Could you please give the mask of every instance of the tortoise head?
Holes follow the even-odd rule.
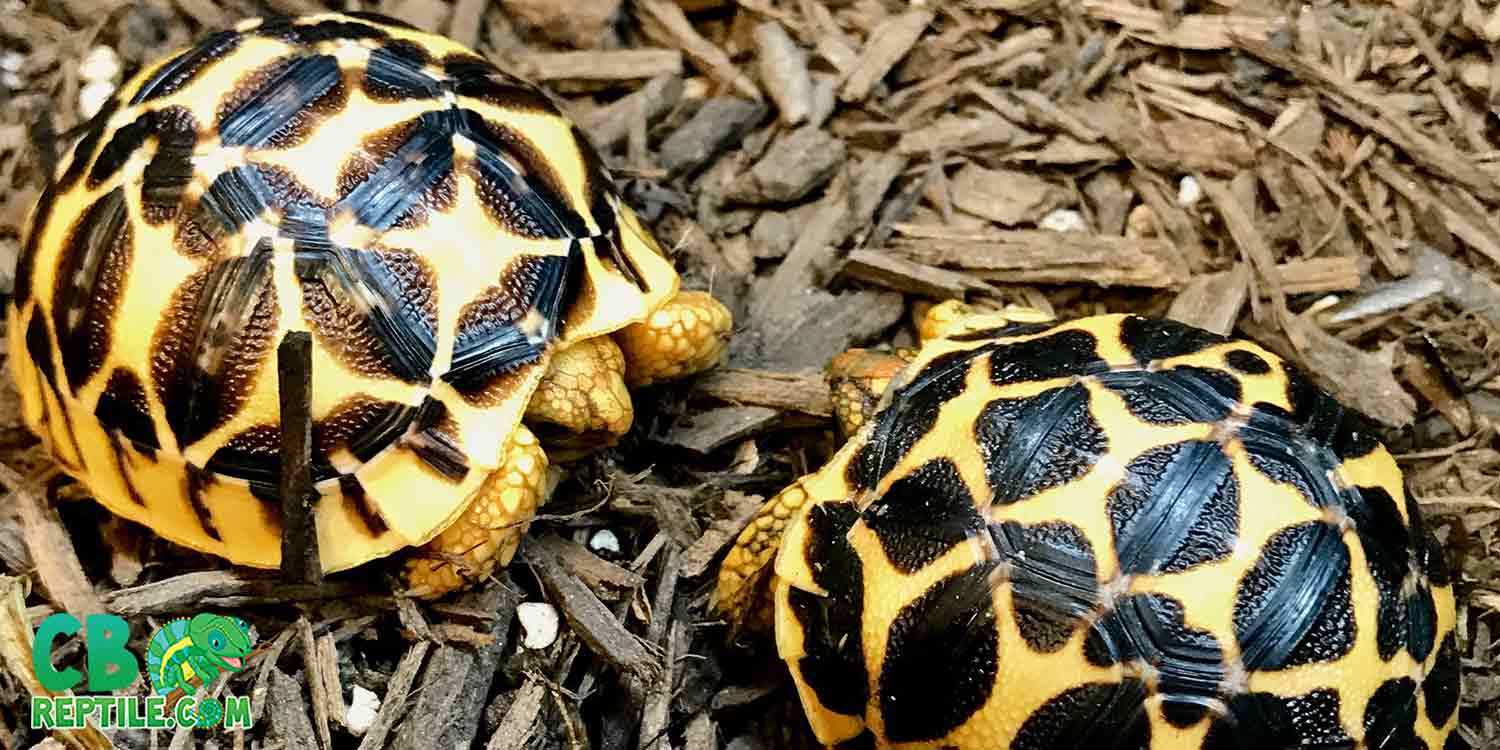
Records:
[[[194,644],[201,648],[208,658],[223,669],[236,672],[242,670],[254,644],[248,623],[241,619],[222,615],[204,613],[193,617],[189,623],[188,633]]]

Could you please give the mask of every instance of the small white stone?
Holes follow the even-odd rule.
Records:
[[[557,638],[559,629],[559,616],[557,610],[551,605],[544,602],[525,602],[517,606],[517,613],[523,632],[522,646],[527,649],[536,650],[545,649],[554,643]]]
[[[0,54],[0,71],[11,73],[15,73],[19,72],[25,61],[25,56],[20,52],[13,50],[7,50]]]
[[[364,734],[374,722],[380,706],[380,699],[375,693],[356,684],[352,689],[352,700],[346,716],[347,725],[351,732],[357,736]]]
[[[80,77],[86,81],[93,82],[113,82],[121,71],[121,63],[113,49],[107,46],[95,46],[86,56],[80,65],[79,70]]]
[[[1176,204],[1184,208],[1190,208],[1196,205],[1202,197],[1202,188],[1196,179],[1191,175],[1180,178],[1179,191]]]
[[[111,81],[95,81],[87,84],[81,88],[78,94],[78,106],[80,113],[85,120],[92,118],[101,110],[104,104],[114,92],[116,87]]]
[[[589,547],[593,552],[619,556],[621,552],[621,546],[618,536],[611,530],[606,528],[596,531],[589,540]]]
[[[1060,232],[1079,231],[1087,231],[1087,225],[1081,213],[1071,209],[1056,209],[1046,215],[1038,225],[1043,229]]]

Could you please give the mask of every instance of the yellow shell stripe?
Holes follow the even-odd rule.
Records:
[[[148,525],[167,539],[250,566],[273,567],[279,563],[279,520],[243,481],[194,473],[235,434],[257,425],[276,423],[279,412],[274,356],[247,379],[243,407],[224,424],[190,446],[177,446],[149,372],[133,371],[145,385],[147,406],[162,448],[151,456],[105,432],[92,415],[112,371],[148,362],[164,301],[201,266],[173,250],[172,222],[156,228],[142,219],[139,189],[124,190],[135,252],[114,320],[108,357],[97,375],[72,394],[64,381],[55,392],[47,387],[26,349],[26,332],[36,316],[50,331],[56,266],[70,227],[56,220],[39,228],[32,296],[8,317],[12,361],[27,423],[48,439],[64,467],[80,477],[86,472],[98,499],[114,513]],[[361,466],[348,452],[330,457],[340,471],[354,471],[370,504],[389,528],[375,536],[348,502],[322,501],[315,510],[324,569],[334,572],[433,538],[458,516],[500,455],[545,367],[545,358],[518,372],[497,404],[471,404],[440,380],[430,390],[456,423],[457,446],[472,468],[456,485],[417,459],[401,439]],[[384,232],[381,247],[413,250],[434,272],[437,308],[435,376],[447,369],[460,309],[499,280],[495,254],[566,252],[565,243],[547,245],[508,234],[484,213],[470,179],[458,179],[457,203],[447,212],[433,211],[426,228]],[[280,152],[256,152],[257,162],[282,165],[317,195],[337,196],[337,168],[353,140],[454,102],[373,102],[357,85],[368,50],[366,42],[333,41],[312,46],[339,59],[349,102],[315,128],[303,144]],[[563,341],[614,330],[644,318],[677,290],[676,274],[646,233],[625,230],[623,249],[649,283],[645,294],[585,247],[584,312],[564,321]],[[99,144],[146,111],[173,106],[188,108],[201,123],[212,123],[225,94],[246,74],[296,49],[278,40],[247,35],[234,50],[212,63],[183,89],[141,105],[123,107],[108,120]],[[315,346],[313,415],[326,418],[351,393],[416,406],[430,393],[428,388],[359,374]],[[565,120],[557,116],[517,115],[526,135],[552,161],[573,206],[588,218],[582,163]],[[274,239],[273,281],[278,313],[273,341],[289,330],[308,330],[288,241]],[[91,189],[82,180],[56,198],[53,217],[77,216],[128,179],[137,181],[156,146],[149,139],[113,178]],[[216,137],[201,127],[194,159],[197,175],[183,198],[190,205],[217,174],[245,159],[243,150],[221,148]],[[221,248],[221,257],[246,254],[260,236],[273,236],[273,215],[249,224]],[[449,40],[401,29],[380,28],[440,55],[466,51]],[[124,86],[116,96],[127,101],[155,71],[153,66]],[[194,499],[206,509],[219,539],[211,537],[200,521]],[[63,372],[56,346],[46,353],[50,371]],[[466,100],[462,104],[503,115],[504,109]],[[339,493],[331,481],[319,489],[327,495]]]
[[[1133,416],[1118,395],[1088,380],[1091,415],[1107,435],[1109,449],[1085,475],[1013,505],[991,504],[984,463],[967,428],[988,400],[1030,396],[1071,382],[1073,378],[1023,382],[998,388],[989,382],[989,354],[970,362],[965,389],[942,406],[935,425],[871,491],[855,491],[846,478],[850,461],[871,433],[869,425],[826,465],[783,492],[744,533],[725,566],[732,578],[751,566],[751,542],[788,524],[775,561],[776,639],[780,656],[788,662],[815,735],[828,745],[851,739],[866,727],[884,737],[878,685],[892,623],[900,611],[944,577],[970,568],[995,554],[978,539],[956,547],[910,575],[893,568],[876,535],[861,521],[847,535],[863,566],[862,634],[870,700],[862,716],[843,715],[824,707],[799,670],[804,634],[788,602],[792,588],[824,595],[804,554],[808,532],[807,510],[821,501],[847,499],[863,509],[896,481],[931,460],[943,457],[955,463],[983,516],[992,524],[1012,521],[1029,525],[1061,520],[1080,528],[1093,546],[1102,582],[1119,577],[1107,502],[1111,488],[1125,478],[1124,467],[1151,448],[1191,439],[1220,439],[1207,424],[1153,425]],[[1273,535],[1300,522],[1330,520],[1292,486],[1275,482],[1252,468],[1240,438],[1222,440],[1240,483],[1238,539],[1229,557],[1177,573],[1126,576],[1119,594],[1161,593],[1182,602],[1185,627],[1208,632],[1221,644],[1226,665],[1240,663],[1233,619],[1236,591]],[[1377,654],[1377,590],[1358,535],[1349,523],[1341,533],[1348,548],[1355,640],[1351,651],[1338,659],[1277,670],[1229,671],[1231,693],[1252,691],[1290,697],[1334,684],[1341,691],[1339,723],[1350,738],[1364,737],[1364,710],[1378,686],[1390,679],[1410,676],[1419,681],[1434,668],[1440,644],[1454,629],[1452,588],[1432,586],[1438,617],[1434,647],[1420,664],[1404,649],[1388,662]],[[1000,581],[991,593],[1000,642],[998,686],[964,724],[938,740],[889,747],[1008,747],[1023,720],[1063,691],[1087,681],[1116,682],[1125,677],[1149,679],[1150,675],[1129,664],[1094,667],[1083,654],[1088,628],[1079,628],[1059,652],[1041,653],[1028,648],[1016,624],[1009,582]],[[1335,485],[1379,487],[1389,494],[1408,525],[1401,472],[1384,446],[1339,465]],[[1121,316],[1101,316],[1069,322],[1037,334],[1005,339],[1014,343],[1072,329],[1087,331],[1098,340],[1097,354],[1113,367],[1135,367],[1135,361],[1120,339]],[[1248,404],[1262,402],[1291,410],[1283,370],[1273,366],[1266,374],[1235,374],[1243,394],[1240,417],[1248,417]],[[1279,358],[1249,341],[1236,341],[1156,363],[1156,367],[1194,366],[1228,372],[1224,356],[1230,350],[1249,351],[1274,364]],[[1206,721],[1185,729],[1167,723],[1158,700],[1148,706],[1154,748],[1198,747],[1209,725]],[[938,357],[991,342],[932,341],[894,383],[897,387]],[[1456,711],[1443,726],[1433,726],[1419,704],[1416,732],[1431,747],[1438,747],[1457,722]]]

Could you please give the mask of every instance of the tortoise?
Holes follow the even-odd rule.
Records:
[[[549,97],[458,43],[375,15],[325,14],[246,20],[138,72],[93,119],[32,210],[8,315],[11,366],[27,425],[45,440],[58,465],[110,510],[172,541],[246,566],[273,568],[280,564],[278,344],[289,331],[309,331],[312,342],[312,470],[319,496],[313,511],[323,571],[341,571],[410,547],[403,584],[416,596],[440,595],[507,563],[545,494],[548,459],[537,433],[573,454],[614,442],[633,422],[629,387],[689,375],[718,362],[732,323],[727,309],[704,292],[684,291],[671,261],[623,198],[598,154]]]
[[[855,432],[827,464],[772,497],[739,536],[719,570],[714,606],[742,626],[755,623],[769,585],[776,642],[816,738],[829,746],[1030,750],[1074,747],[1166,750],[1244,748],[1456,748],[1459,671],[1452,579],[1434,535],[1371,424],[1265,348],[1170,321],[1129,315],[1103,315],[1059,322],[1031,310],[980,312],[953,301],[931,309],[917,352],[849,352],[832,363],[830,377],[841,420]]]

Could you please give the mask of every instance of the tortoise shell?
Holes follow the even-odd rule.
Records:
[[[958,333],[928,342],[891,384],[873,417],[829,464],[776,497],[740,541],[751,552],[784,525],[774,579],[776,639],[819,739],[855,747],[1249,749],[1304,747],[1443,748],[1457,722],[1459,681],[1454,599],[1445,560],[1395,462],[1364,418],[1337,403],[1286,362],[1258,346],[1167,321],[1115,315]]]
[[[677,291],[675,270],[617,193],[599,157],[547,96],[451,40],[370,17],[333,15],[249,20],[148,67],[119,89],[90,124],[32,213],[8,317],[12,364],[28,425],[46,438],[63,469],[84,480],[104,506],[175,541],[249,566],[274,567],[279,561],[277,345],[288,331],[311,331],[314,478],[322,495],[315,518],[325,570],[340,570],[430,539],[452,521],[499,459],[553,350],[645,319]]]

